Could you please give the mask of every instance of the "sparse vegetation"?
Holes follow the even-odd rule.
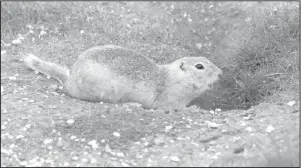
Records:
[[[28,141],[17,139],[10,140],[1,137],[1,158],[3,158],[2,145],[6,148],[10,143],[26,146],[23,151],[26,155],[30,150],[30,143],[36,145],[38,154],[47,150],[45,144],[41,150],[39,145],[44,143],[44,137],[56,138],[58,132],[62,132],[63,142],[69,143],[69,133],[89,139],[103,140],[114,149],[120,149],[138,148],[129,145],[144,137],[162,134],[169,138],[176,135],[184,133],[197,139],[205,137],[210,139],[211,133],[217,131],[218,135],[234,141],[235,137],[226,133],[241,137],[246,143],[250,143],[250,133],[240,124],[241,120],[245,121],[244,125],[262,129],[268,124],[278,125],[277,135],[285,136],[282,130],[295,135],[295,131],[288,128],[290,123],[277,122],[286,120],[281,115],[288,117],[290,121],[297,121],[298,114],[289,112],[284,114],[274,106],[260,107],[256,111],[259,116],[247,116],[250,120],[240,116],[246,109],[264,102],[276,104],[285,104],[291,100],[298,100],[299,90],[299,73],[300,69],[299,46],[300,37],[299,26],[299,2],[180,2],[128,2],[124,1],[108,2],[103,1],[95,2],[66,1],[58,2],[1,2],[1,96],[1,106],[1,123],[5,122],[7,128],[1,127],[5,132],[2,137],[9,137],[8,134],[24,134]],[[163,64],[185,56],[205,56],[218,66],[223,69],[224,75],[220,82],[211,90],[202,95],[192,103],[207,109],[238,109],[242,111],[225,113],[213,112],[183,113],[185,119],[179,113],[174,116],[135,109],[135,113],[124,107],[108,107],[102,104],[91,104],[62,97],[57,93],[49,92],[46,100],[41,94],[37,94],[41,89],[31,88],[32,83],[28,84],[36,75],[22,67],[19,58],[22,53],[32,52],[46,60],[71,66],[79,54],[91,46],[110,44],[123,46],[140,52],[157,62]],[[287,155],[281,162],[289,166],[299,166],[294,146],[284,145],[291,149],[289,153],[276,153],[275,157],[268,152],[264,157],[268,165],[274,166],[275,161],[284,155]],[[218,160],[213,163],[208,163],[208,157],[194,158],[196,160],[204,159],[201,164],[208,165],[247,165],[247,162],[238,161],[237,154],[232,157],[227,157],[228,148],[223,151],[222,155],[227,155],[224,162]],[[207,120],[215,121],[224,127],[225,133],[218,129],[204,128],[204,123],[208,124]],[[106,166],[107,155],[102,153],[112,150],[106,146],[105,150],[101,150],[103,160],[97,160],[98,165]],[[65,126],[59,122],[71,116],[73,116],[74,126]],[[195,142],[191,140],[189,144],[195,155],[204,152],[193,146]],[[275,111],[262,116],[268,117],[268,122],[261,122],[261,111],[271,111]],[[82,146],[72,141],[70,144],[77,147],[75,153],[83,153]],[[218,138],[212,141],[227,146],[228,140]],[[22,133],[17,125],[23,126],[29,123],[33,125]],[[169,132],[165,130],[171,125],[181,131]],[[183,164],[200,165],[192,159]],[[12,165],[16,163],[6,158],[5,165]],[[272,147],[274,152],[280,148],[285,148],[276,144]],[[190,128],[203,133],[200,138]],[[111,136],[118,130],[122,138]],[[175,164],[179,158],[173,156],[173,161],[168,166]],[[163,154],[155,154],[158,159],[165,158]],[[31,103],[28,108],[22,104],[27,101]],[[201,145],[207,153],[208,144]],[[25,164],[22,160],[27,160],[20,156],[20,165]],[[30,119],[23,123],[23,115]],[[98,157],[95,150],[88,152]],[[45,90],[53,91],[52,85]],[[198,122],[195,126],[190,118]],[[41,134],[42,138],[31,138]],[[53,120],[57,126],[50,126]],[[252,151],[250,155],[256,153],[261,150]],[[239,149],[250,148],[242,145]],[[287,111],[296,110],[289,107]],[[8,151],[5,156],[11,157]],[[88,161],[86,165],[94,165]],[[51,132],[54,127],[57,132]],[[217,156],[210,155],[210,159]],[[32,116],[28,117],[27,111]],[[64,162],[66,156],[62,156]],[[71,163],[75,162],[72,157]],[[285,128],[279,127],[283,124]],[[155,143],[153,150],[157,147]]]

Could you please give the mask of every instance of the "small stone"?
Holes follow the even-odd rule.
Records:
[[[271,132],[275,130],[276,129],[272,126],[270,125],[266,128],[266,132],[270,133]]]
[[[1,130],[5,130],[6,128],[6,126],[2,125],[1,126]]]
[[[22,166],[26,166],[28,164],[27,161],[21,161],[20,164]]]
[[[17,135],[16,138],[17,140],[25,137],[22,135]]]
[[[246,122],[241,122],[241,126],[243,126],[243,127],[247,125]]]
[[[8,52],[5,50],[1,50],[1,56],[6,54]]]
[[[170,160],[175,162],[179,162],[181,160],[176,156],[172,156],[171,155]]]
[[[10,80],[16,80],[18,79],[14,76],[11,76],[7,78]]]
[[[74,124],[74,120],[73,119],[69,119],[68,121],[67,119],[67,124],[71,125]]]
[[[206,121],[206,122],[208,126],[208,127],[213,128],[218,128],[220,125],[216,123],[208,121]]]
[[[124,167],[129,167],[129,165],[127,163],[123,162],[121,162],[121,165]]]
[[[197,43],[196,46],[200,51],[202,47],[202,44],[201,43]]]
[[[288,106],[292,106],[297,102],[295,100],[291,101],[290,100],[287,104]]]
[[[253,132],[253,128],[252,127],[248,127],[245,129],[249,132]]]
[[[8,111],[9,110],[5,109],[1,112],[3,113],[7,113]]]
[[[30,103],[34,103],[35,101],[32,99],[29,100]]]
[[[116,132],[114,132],[113,135],[117,137],[120,137],[120,133]]]
[[[105,143],[105,139],[103,139],[102,138],[101,143]]]
[[[64,164],[64,167],[68,167],[70,164],[68,162],[64,162],[63,166]]]
[[[71,158],[73,159],[71,160],[78,160],[80,158],[76,156],[75,156]]]
[[[33,29],[32,25],[27,25],[26,27],[29,29]]]
[[[72,140],[76,139],[76,137],[77,136],[73,135],[69,138]]]
[[[210,114],[214,115],[216,113],[212,110],[208,111],[210,112]]]
[[[81,35],[84,34],[84,30],[81,30],[80,33]]]
[[[124,157],[124,153],[122,152],[118,152],[117,151],[116,156],[120,157]]]
[[[44,36],[47,35],[47,32],[43,30],[41,30],[39,35],[39,39],[40,38]]]
[[[114,160],[118,160],[118,159],[114,157],[110,157],[110,159],[116,161]]]
[[[105,149],[106,152],[111,153],[112,151],[108,144],[106,144]]]
[[[173,126],[167,126],[166,125],[165,130],[169,130],[173,128]]]
[[[222,110],[218,108],[219,109],[215,109],[216,112],[220,112]]]
[[[87,163],[88,161],[88,159],[87,158],[83,158],[80,160],[84,163]]]
[[[49,144],[53,142],[53,139],[46,139],[42,142],[46,145]]]
[[[157,145],[164,144],[165,143],[163,138],[161,137],[156,137],[154,140],[155,144]]]
[[[252,118],[248,116],[244,116],[246,117],[243,117],[243,119],[247,120],[251,120]]]
[[[233,152],[236,153],[234,154],[240,153],[244,151],[244,148],[242,147],[238,147],[240,148],[235,148]]]
[[[21,39],[18,38],[18,39],[12,41],[12,44],[16,45],[20,45],[22,43]]]
[[[94,158],[90,158],[90,163],[94,164],[95,162],[96,164],[96,159]]]
[[[98,144],[96,140],[92,140],[88,142],[88,146],[89,145],[94,149],[98,148]]]

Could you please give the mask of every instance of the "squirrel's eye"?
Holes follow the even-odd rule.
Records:
[[[201,64],[196,64],[195,66],[196,68],[202,70],[200,69],[204,69],[204,66]]]

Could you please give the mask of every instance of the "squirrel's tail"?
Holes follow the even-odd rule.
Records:
[[[70,71],[69,68],[58,65],[50,62],[44,61],[32,54],[28,54],[22,58],[25,65],[31,69],[42,73],[54,78],[60,82],[62,84],[64,84],[70,75]]]

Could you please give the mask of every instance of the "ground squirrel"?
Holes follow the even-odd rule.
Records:
[[[32,54],[28,54],[22,58],[26,66],[34,70],[50,76],[58,80],[63,85],[64,91],[69,96],[86,101],[114,103],[130,103],[132,102],[141,104],[144,108],[161,109],[181,109],[186,107],[192,99],[198,97],[201,93],[210,88],[210,85],[217,81],[222,71],[205,57],[185,57],[177,60],[169,64],[162,65],[158,65],[148,58],[139,53],[132,50],[117,46],[111,45],[104,45],[91,48],[81,53],[71,69],[50,62],[44,61]]]

